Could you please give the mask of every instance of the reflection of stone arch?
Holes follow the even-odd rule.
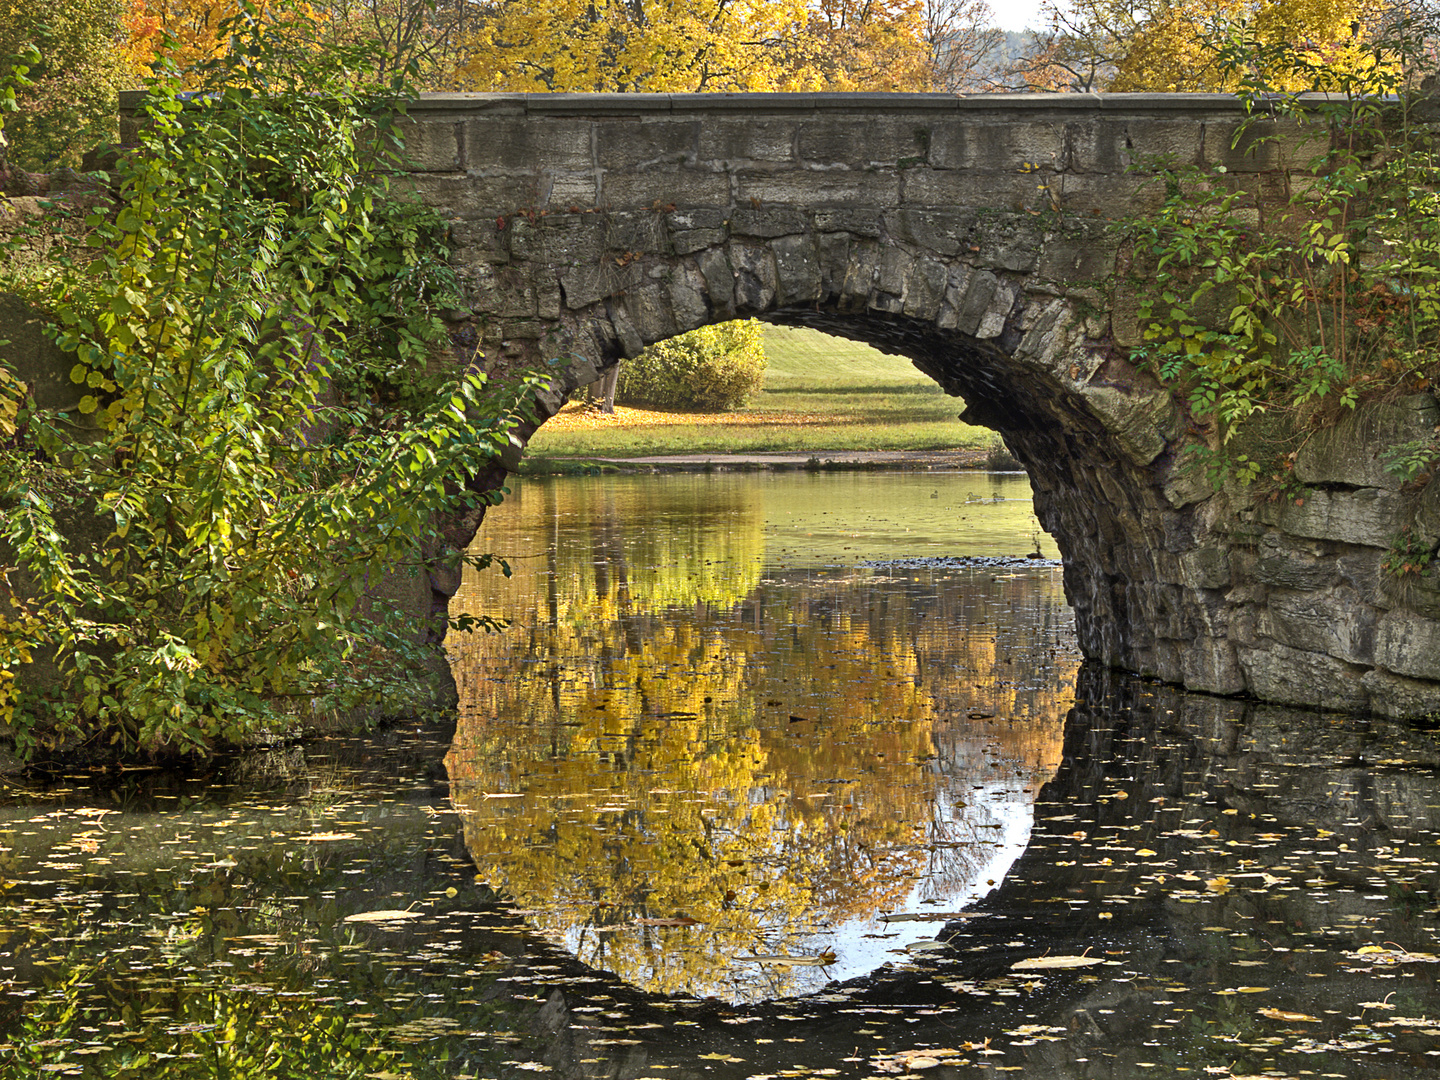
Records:
[[[1252,511],[1177,466],[1182,421],[1168,395],[1125,363],[1126,350],[1138,343],[1132,303],[1113,289],[1129,267],[1106,224],[1159,196],[1126,168],[1153,154],[1195,164],[1224,163],[1236,184],[1258,183],[1268,171],[1305,157],[1296,128],[1268,127],[1272,141],[1231,148],[1241,108],[1224,95],[997,96],[863,95],[438,95],[411,109],[412,182],[423,199],[453,217],[456,264],[470,287],[470,312],[492,371],[514,370],[556,357],[571,358],[539,403],[542,422],[574,390],[655,341],[717,321],[746,316],[814,327],[904,355],[968,404],[965,419],[997,429],[1031,475],[1038,515],[1064,552],[1066,587],[1087,656],[1205,690],[1394,712],[1440,708],[1440,666],[1419,689],[1384,670],[1375,651],[1276,629],[1258,610],[1270,585],[1245,579],[1254,557],[1235,551],[1216,523]],[[1378,611],[1355,589],[1326,599],[1374,625]],[[1293,535],[1374,547],[1373,537],[1318,532]],[[1343,583],[1339,547],[1316,588]]]

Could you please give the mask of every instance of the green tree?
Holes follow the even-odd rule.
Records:
[[[129,748],[196,748],[263,730],[324,705],[376,704],[406,633],[375,614],[366,587],[434,551],[432,517],[469,499],[464,488],[505,442],[513,413],[474,369],[424,377],[424,363],[443,334],[432,309],[445,300],[443,229],[390,192],[385,174],[398,164],[393,117],[407,87],[366,88],[364,53],[320,51],[273,36],[248,8],[226,25],[226,51],[195,71],[160,76],[148,86],[139,147],[117,167],[118,203],[89,217],[87,230],[59,256],[29,293],[50,310],[59,344],[79,358],[71,377],[86,388],[77,416],[22,409],[16,438],[0,458],[0,497],[13,577],[0,657],[25,679],[24,656],[52,656],[56,672],[48,691],[22,694],[9,719],[23,753],[39,739],[108,739]],[[100,543],[87,548],[66,538],[84,521],[100,527]]]
[[[19,111],[6,123],[9,167],[45,172],[63,165],[79,166],[82,153],[101,141],[115,138],[116,93],[132,76],[118,45],[123,33],[124,4],[119,0],[61,0],[44,4],[23,4],[15,0],[0,0],[0,60],[17,55],[27,45],[38,49],[41,57],[31,68],[28,85],[19,89]],[[16,191],[15,177],[6,190]]]

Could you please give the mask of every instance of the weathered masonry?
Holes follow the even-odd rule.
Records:
[[[1131,256],[1108,226],[1164,194],[1142,171],[1154,157],[1226,165],[1235,184],[1263,184],[1310,155],[1305,128],[1270,125],[1244,146],[1231,145],[1242,113],[1235,99],[1218,95],[909,96],[865,95],[439,95],[414,104],[408,129],[415,191],[452,220],[456,262],[469,287],[469,310],[456,313],[458,335],[477,345],[495,371],[562,359],[541,415],[551,415],[567,393],[653,341],[737,315],[814,327],[902,354],[968,404],[964,418],[999,431],[1030,472],[1039,516],[1064,551],[1066,585],[1088,656],[1203,691],[1252,694],[1270,701],[1408,716],[1440,711],[1440,593],[1432,577],[1399,588],[1380,569],[1391,539],[1407,526],[1432,543],[1440,532],[1440,493],[1402,493],[1367,448],[1366,431],[1429,432],[1440,418],[1429,394],[1376,410],[1308,445],[1296,471],[1312,489],[1304,501],[1265,502],[1240,489],[1215,494],[1182,454],[1183,421],[1168,395],[1126,363],[1138,339],[1133,303],[1124,290]]]

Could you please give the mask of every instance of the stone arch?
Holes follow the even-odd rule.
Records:
[[[1168,394],[1126,362],[1137,337],[1133,302],[1124,292],[1129,256],[1110,224],[1160,195],[1128,168],[1153,153],[1186,163],[1223,163],[1238,183],[1261,183],[1290,157],[1303,161],[1302,129],[1272,125],[1247,147],[1231,145],[1241,108],[1225,95],[1006,96],[860,95],[438,95],[412,105],[409,138],[415,192],[451,218],[456,264],[470,294],[454,330],[497,373],[551,364],[551,385],[536,401],[542,423],[571,392],[649,344],[710,323],[746,316],[825,330],[903,355],[967,403],[964,419],[999,431],[1030,473],[1039,518],[1062,548],[1065,584],[1087,657],[1200,690],[1309,705],[1405,714],[1440,709],[1440,661],[1414,660],[1417,635],[1440,649],[1438,624],[1395,611],[1378,577],[1386,527],[1421,512],[1380,492],[1358,508],[1291,521],[1240,492],[1217,493],[1183,461],[1184,419]],[[1298,567],[1315,602],[1296,601],[1292,580],[1267,571],[1265,544]],[[1327,636],[1325,604],[1340,605],[1351,631]],[[452,542],[468,542],[480,520],[455,521]],[[438,603],[454,585],[437,580]]]
[[[1171,626],[1193,648],[1196,634],[1175,617],[1181,604],[1155,556],[1165,551],[1166,457],[1179,418],[1165,393],[1136,375],[1085,313],[1083,299],[1038,286],[1033,274],[1051,235],[1001,222],[1005,248],[998,255],[973,218],[931,215],[926,223],[936,234],[982,241],[964,246],[970,259],[880,235],[879,214],[873,230],[839,232],[818,227],[810,214],[756,210],[716,222],[729,230],[725,243],[677,257],[642,256],[634,262],[638,275],[564,319],[555,340],[584,357],[555,388],[562,391],[657,341],[725,319],[749,317],[821,330],[904,356],[966,404],[963,420],[998,431],[1030,474],[1039,520],[1062,548],[1066,586],[1087,657],[1212,689],[1240,689],[1210,681],[1195,660],[1187,672],[1156,638],[1155,626]],[[559,408],[560,395],[541,409]]]

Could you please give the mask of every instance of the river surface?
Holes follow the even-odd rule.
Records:
[[[0,1077],[612,1077],[663,1080],[1014,1073],[1034,1077],[1413,1077],[1440,1070],[1440,782],[1440,745],[1427,729],[1191,695],[1079,663],[1052,547],[1034,523],[1023,477],[964,474],[723,475],[523,480],[478,538],[512,570],[468,576],[457,607],[508,621],[508,629],[451,642],[460,716],[359,738],[247,753],[190,776],[156,770],[56,773],[8,783],[0,807]]]

